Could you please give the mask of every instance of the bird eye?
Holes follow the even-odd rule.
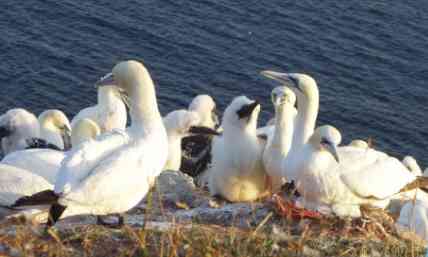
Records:
[[[322,138],[320,144],[327,145],[331,145],[331,142],[328,140],[324,138]]]
[[[271,100],[274,104],[276,102],[277,94],[274,92],[272,92],[271,95]]]
[[[292,76],[290,76],[289,79],[297,86],[299,81],[298,80],[296,77]]]

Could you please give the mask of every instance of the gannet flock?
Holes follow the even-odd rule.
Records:
[[[361,217],[361,205],[387,209],[392,201],[400,201],[401,213],[396,226],[412,230],[428,240],[428,173],[422,171],[414,157],[408,156],[401,161],[372,147],[367,141],[350,138],[350,145],[342,145],[341,132],[330,123],[316,127],[319,105],[319,90],[315,79],[305,74],[262,71],[261,75],[278,83],[271,93],[275,116],[264,126],[259,126],[258,119],[262,104],[248,96],[237,96],[233,98],[220,119],[212,96],[202,94],[194,98],[186,109],[173,110],[163,118],[159,111],[156,93],[161,87],[156,87],[143,63],[130,60],[119,63],[96,83],[98,97],[96,105],[82,109],[70,122],[61,110],[46,110],[37,117],[25,109],[12,109],[0,116],[1,150],[4,156],[0,164],[0,205],[5,218],[10,214],[21,214],[29,218],[42,213],[48,214],[47,229],[60,219],[76,215],[96,215],[98,224],[109,226],[121,226],[125,222],[123,214],[137,205],[147,194],[162,171],[179,170],[192,176],[201,188],[209,191],[210,195],[232,202],[262,201],[281,191],[285,183],[293,184],[300,195],[291,208],[302,208],[325,215],[355,218]],[[109,224],[102,219],[106,214],[119,216],[117,224]],[[127,114],[131,119],[127,126]]]

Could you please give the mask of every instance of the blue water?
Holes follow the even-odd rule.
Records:
[[[93,83],[120,60],[129,59],[143,60],[158,86],[158,95],[162,113],[185,107],[193,96],[200,93],[208,93],[214,96],[220,108],[224,108],[234,96],[243,94],[261,100],[263,110],[261,121],[266,121],[272,113],[269,95],[274,84],[257,74],[264,69],[309,73],[316,79],[320,88],[321,102],[319,124],[330,123],[341,129],[346,143],[355,138],[374,137],[375,146],[397,156],[412,154],[426,166],[428,157],[425,153],[428,147],[428,87],[428,2],[421,0],[386,1],[366,0],[332,0],[328,1],[310,0],[289,1],[283,0],[256,1],[252,0],[197,0],[193,1],[173,0],[110,1],[48,0],[1,0],[0,8],[0,113],[12,107],[23,107],[37,113],[47,108],[63,109],[70,117],[83,107],[93,104],[97,100]]]

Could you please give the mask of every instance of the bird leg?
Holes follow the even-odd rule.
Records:
[[[278,195],[276,194],[272,197],[275,202],[276,207],[279,212],[280,216],[287,217],[299,219],[307,218],[314,219],[320,219],[322,215],[318,212],[314,211],[306,210],[303,208],[297,207],[292,201],[286,200]]]
[[[118,222],[116,224],[107,222],[102,219],[102,216],[97,216],[97,225],[101,225],[106,227],[115,229],[119,229],[124,226],[124,217],[122,215],[118,214],[114,215],[118,218]]]
[[[262,195],[262,197],[268,197],[272,196],[272,192],[273,186],[272,177],[268,175],[266,175],[265,178],[264,185],[265,191]]]

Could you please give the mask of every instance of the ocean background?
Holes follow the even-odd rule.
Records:
[[[83,1],[73,0],[29,0],[24,1],[2,0],[0,6],[0,113],[17,106],[25,108],[37,114],[48,108],[62,109],[70,118],[81,109],[96,103],[95,81],[110,70],[118,61],[128,59],[143,60],[158,87],[157,93],[162,114],[178,108],[185,108],[195,95],[205,93],[212,94],[221,110],[236,96],[245,94],[262,102],[261,126],[271,117],[273,110],[270,101],[270,91],[276,84],[260,76],[259,72],[265,69],[306,73],[316,78],[320,91],[320,111],[318,124],[332,124],[342,131],[344,144],[356,138],[373,138],[375,147],[398,157],[410,154],[417,158],[422,166],[428,165],[428,84],[428,1],[333,0],[329,1],[305,0],[294,1],[282,0],[257,1],[253,0],[196,0],[192,1],[174,0]]]

